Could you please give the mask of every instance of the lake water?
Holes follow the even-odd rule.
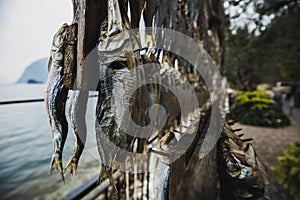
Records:
[[[44,102],[37,102],[35,103],[0,105],[0,193],[1,199],[57,199],[65,195],[73,189],[77,187],[82,183],[98,173],[99,162],[92,155],[89,151],[85,150],[83,153],[76,176],[72,177],[68,173],[66,176],[66,183],[62,182],[59,174],[55,171],[50,177],[49,171],[53,145],[46,113],[45,109]],[[27,99],[43,98],[45,85],[35,84],[37,85],[20,84],[12,85],[0,86],[0,101]],[[87,117],[88,125],[88,134],[87,143],[91,146],[95,146],[94,119],[93,111],[95,107],[96,98],[90,98],[88,105],[89,113]],[[73,146],[73,135],[69,133],[64,153],[64,159],[63,164],[65,165],[71,154]]]

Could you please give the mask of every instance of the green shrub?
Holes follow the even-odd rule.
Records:
[[[281,127],[289,125],[290,123],[289,119],[285,115],[265,91],[261,90],[257,90],[252,92],[237,92],[236,95],[237,104],[231,111],[231,118],[244,124],[260,126],[277,127]]]
[[[272,168],[275,172],[277,180],[286,188],[289,190],[290,194],[294,196],[296,200],[300,200],[300,143],[291,143],[289,148],[284,151],[284,156],[282,156],[278,157],[278,162],[276,166]]]

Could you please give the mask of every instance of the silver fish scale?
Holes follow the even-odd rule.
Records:
[[[160,72],[160,74],[162,85],[167,85],[170,89],[172,92],[176,92],[176,98],[179,99],[183,99],[183,101],[180,107],[176,107],[174,108],[174,104],[166,105],[171,107],[170,109],[177,109],[181,111],[181,113],[180,111],[182,117],[187,117],[189,113],[193,112],[196,108],[190,106],[195,106],[191,104],[190,105],[189,100],[190,100],[188,95],[193,95],[193,87],[188,81],[186,77],[177,70],[175,68],[168,66],[165,62]]]
[[[122,92],[122,89],[118,88],[118,86],[117,77],[113,77],[112,69],[104,65],[100,65],[101,68],[100,73],[100,92],[97,105],[96,112],[96,135],[99,153],[101,161],[106,165],[111,166],[118,151],[118,148],[128,149],[127,138],[127,134],[121,130],[116,121],[120,118],[120,112],[117,107],[122,104],[114,93]],[[118,118],[116,112],[118,112],[119,116]],[[111,98],[114,96],[116,98]],[[114,88],[115,85],[117,88]]]
[[[136,79],[139,78],[134,74],[129,71],[128,68],[122,68],[124,69],[117,70],[113,76],[112,75],[113,85],[113,104],[115,107],[115,116],[117,124],[120,124],[124,122],[123,120],[124,118],[124,114],[129,114],[125,112],[125,109],[135,102],[134,98],[131,94],[130,96],[132,89],[133,91],[136,87],[136,83],[140,81]]]

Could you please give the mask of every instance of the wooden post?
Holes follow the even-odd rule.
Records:
[[[170,165],[170,169],[169,184],[169,188],[168,192],[169,200],[177,199],[176,198],[177,192],[183,178],[184,173],[186,170],[186,162],[185,155],[183,155],[175,161]]]
[[[84,90],[89,89],[89,87],[96,87],[95,85],[89,86],[90,80],[95,80],[96,77],[89,77],[92,75],[98,76],[97,69],[98,71],[97,62],[92,64],[90,63],[84,63],[86,58],[91,51],[96,47],[97,43],[100,33],[100,26],[103,21],[107,15],[107,0],[79,0],[79,10],[77,14],[78,22],[78,27],[77,62],[77,74],[76,85],[77,89]],[[94,82],[90,84],[95,84]]]
[[[196,148],[187,168],[187,171],[184,173],[182,183],[177,192],[174,199],[212,199],[210,200],[216,199],[217,193],[217,181],[218,177],[217,170],[217,154],[216,147],[206,156],[200,160],[199,157],[199,152],[201,145],[198,145]]]
[[[170,168],[169,187],[169,200],[192,199],[216,199],[217,193],[217,182],[218,178],[217,169],[217,150],[215,146],[210,153],[203,158],[200,158],[200,150],[205,137],[207,131],[210,118],[209,115],[210,110],[209,109],[203,112],[202,118],[199,123],[200,127],[197,134],[196,138],[187,151],[183,156],[171,164]]]

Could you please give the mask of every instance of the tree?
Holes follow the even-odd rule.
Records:
[[[298,1],[271,1],[258,2],[254,3],[249,1],[228,1],[227,10],[228,25],[226,35],[226,45],[227,50],[225,58],[225,67],[226,75],[231,83],[237,86],[238,89],[245,90],[250,90],[252,84],[257,84],[262,82],[269,83],[273,83],[279,80],[285,80],[296,81],[300,74],[298,65],[299,61],[299,43],[297,42],[300,32],[299,14],[300,7]],[[241,15],[248,15],[248,19],[247,24],[238,24],[237,21]],[[240,10],[235,13],[228,14],[229,7],[233,10]],[[255,11],[251,16],[245,12],[251,10],[250,7]]]
[[[263,49],[269,49],[263,55],[263,65],[260,67],[266,72],[271,72],[271,80],[266,77],[268,81],[285,80],[295,81],[299,81],[300,73],[299,62],[300,64],[300,43],[298,42],[300,35],[300,9],[294,9],[285,14],[278,17],[274,20],[270,27],[266,32],[261,35],[261,42],[264,46]],[[264,77],[259,77],[261,81]]]
[[[258,66],[257,55],[258,50],[254,46],[254,36],[249,32],[247,28],[243,29],[238,29],[234,36],[231,32],[227,32],[227,37],[225,41],[226,46],[225,61],[225,74],[228,78],[229,82],[233,83],[240,90],[247,90],[247,91],[251,90],[251,85],[254,73]]]

